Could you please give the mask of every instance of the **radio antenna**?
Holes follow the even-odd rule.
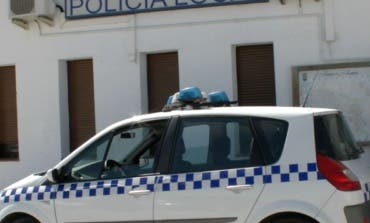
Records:
[[[309,97],[310,96],[315,83],[317,78],[319,77],[319,71],[317,71],[317,72],[308,91],[304,99],[303,104],[301,104],[301,107],[305,107]]]

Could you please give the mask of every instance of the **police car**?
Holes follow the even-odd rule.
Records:
[[[206,95],[197,88],[185,88],[170,98],[163,112],[138,116],[116,123],[99,133],[54,167],[45,173],[34,174],[4,189],[0,194],[0,223],[83,223],[102,222],[119,223],[123,222],[194,223],[317,223],[368,223],[370,218],[370,153],[357,146],[340,112],[332,109],[268,107],[233,107],[223,92],[216,92]]]

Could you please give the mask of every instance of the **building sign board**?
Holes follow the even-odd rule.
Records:
[[[65,9],[66,19],[77,19],[95,17],[119,15],[139,13],[154,11],[160,11],[182,9],[206,7],[217,6],[229,5],[236,4],[259,3],[267,2],[270,0],[65,0],[66,11]]]

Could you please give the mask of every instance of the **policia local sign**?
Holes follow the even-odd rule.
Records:
[[[160,11],[181,9],[205,7],[218,6],[237,4],[258,3],[267,2],[270,0],[66,0],[66,19],[76,19],[94,17],[119,15],[139,13],[154,11]]]

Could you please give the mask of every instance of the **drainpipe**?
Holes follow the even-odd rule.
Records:
[[[135,13],[133,16],[132,14],[132,25],[131,36],[132,40],[130,45],[129,48],[129,58],[130,62],[135,63],[137,62],[137,17]]]
[[[334,13],[334,0],[325,0],[323,1],[324,5],[324,29],[324,38],[325,42],[329,43],[337,41],[336,40],[335,24]]]

